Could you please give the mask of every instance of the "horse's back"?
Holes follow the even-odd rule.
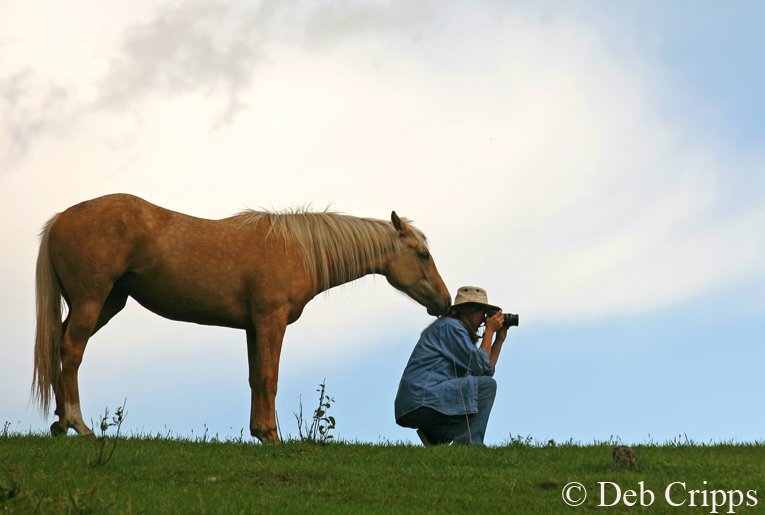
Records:
[[[56,225],[65,224],[67,231],[80,229],[85,230],[94,230],[94,228],[111,229],[139,228],[139,222],[150,224],[169,219],[173,212],[164,208],[155,205],[137,196],[122,193],[107,195],[79,203],[62,212],[58,217]]]

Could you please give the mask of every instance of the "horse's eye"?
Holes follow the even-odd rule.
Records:
[[[428,251],[422,251],[418,252],[419,257],[423,260],[428,260],[430,257],[430,255]]]

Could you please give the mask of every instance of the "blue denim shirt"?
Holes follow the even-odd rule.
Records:
[[[472,343],[467,330],[460,321],[450,317],[442,317],[426,328],[423,332],[411,355],[400,382],[395,402],[395,415],[397,420],[404,415],[421,407],[428,407],[447,415],[461,415],[478,413],[478,376],[485,375],[491,376],[494,372],[486,352]]]

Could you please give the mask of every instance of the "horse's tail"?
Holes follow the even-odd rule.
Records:
[[[47,414],[51,403],[51,392],[61,372],[60,345],[63,336],[62,331],[61,286],[52,262],[49,248],[50,230],[59,215],[55,215],[45,225],[42,232],[36,267],[36,328],[32,395],[43,412]]]

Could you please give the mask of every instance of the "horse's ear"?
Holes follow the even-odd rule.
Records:
[[[404,224],[394,210],[393,212],[392,210],[391,217],[391,221],[395,229],[400,232],[403,230]]]

